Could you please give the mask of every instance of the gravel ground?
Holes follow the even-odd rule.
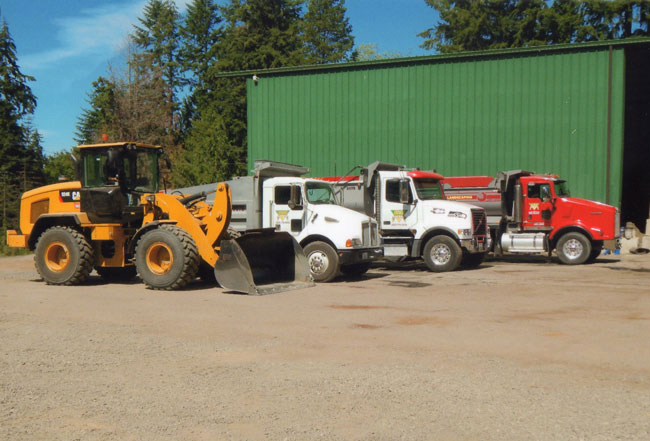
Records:
[[[319,285],[314,288],[259,297],[231,294],[198,281],[182,292],[150,292],[141,283],[105,284],[97,276],[81,287],[52,287],[38,280],[31,256],[0,258],[0,440],[507,440],[650,440],[650,256],[624,255],[573,268],[533,257],[525,261],[488,261],[476,270],[437,274],[426,272],[421,264],[376,266],[363,278]]]

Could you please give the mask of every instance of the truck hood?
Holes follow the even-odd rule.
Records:
[[[564,197],[559,199],[565,202],[567,205],[584,207],[585,208],[597,209],[598,210],[615,212],[617,209],[613,206],[599,202],[585,199],[574,197]]]
[[[322,220],[333,222],[337,221],[340,223],[356,222],[361,223],[374,221],[375,220],[366,215],[347,208],[336,205],[328,204],[309,204],[309,210],[311,213],[310,221],[313,220],[313,216],[317,215],[323,218]]]
[[[480,207],[466,203],[462,202],[458,202],[446,200],[429,200],[423,201],[421,200],[417,203],[422,205],[422,209],[426,211],[435,208],[440,208],[445,209],[447,213],[450,211],[457,211],[465,213],[469,213],[472,208],[480,208]]]

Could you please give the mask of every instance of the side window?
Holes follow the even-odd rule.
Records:
[[[287,205],[290,199],[290,194],[291,186],[277,186],[275,188],[274,199],[276,204],[283,205]]]
[[[386,201],[391,202],[400,203],[400,179],[392,179],[386,181]],[[411,203],[413,202],[413,198],[410,187],[409,185],[408,192],[408,202]]]
[[[539,199],[540,197],[540,185],[538,184],[529,184],[528,187],[528,197],[531,198]]]
[[[386,183],[386,200],[389,202],[393,202],[400,203],[399,184],[399,180],[387,180]]]
[[[290,200],[291,192],[291,186],[287,185],[285,186],[279,186],[275,187],[274,194],[274,200],[276,204],[281,205],[288,205]],[[300,200],[302,199],[301,192],[301,187],[295,185],[298,196]]]
[[[550,185],[548,184],[543,184],[541,185],[540,186],[540,198],[543,200],[547,200],[551,198],[551,192]]]

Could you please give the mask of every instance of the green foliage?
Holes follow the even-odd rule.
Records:
[[[368,61],[386,59],[401,58],[405,56],[397,52],[385,52],[379,53],[377,47],[376,43],[367,44],[359,44],[355,49],[353,55],[353,61]]]
[[[309,0],[308,8],[303,20],[303,38],[307,61],[312,64],[322,64],[348,61],[352,59],[352,49],[354,45],[354,39],[351,26],[346,15],[345,0]]]
[[[111,80],[100,76],[97,80],[92,83],[93,90],[88,96],[88,102],[91,108],[82,110],[82,114],[78,119],[75,136],[75,141],[79,144],[95,143],[100,141],[103,134],[109,134],[109,130],[113,125],[116,112],[116,84]]]
[[[557,0],[550,2],[539,0],[524,1],[520,0],[464,0],[460,1],[444,0],[424,0],[440,13],[440,21],[437,26],[421,32],[417,35],[425,39],[421,46],[427,49],[434,49],[442,53],[530,46],[545,44],[570,43],[599,40],[625,38],[637,35],[649,35],[650,2],[621,0],[608,1],[594,0],[583,2],[572,0]]]
[[[144,9],[144,17],[139,19],[142,26],[136,26],[132,39],[133,43],[143,52],[132,52],[130,63],[139,65],[150,64],[153,68],[152,70],[160,72],[162,79],[169,89],[167,96],[172,105],[172,112],[177,107],[176,96],[183,81],[181,77],[179,19],[179,14],[175,4],[172,0],[149,0]],[[174,119],[171,113],[169,118]]]
[[[75,165],[71,156],[74,152],[70,151],[62,151],[47,156],[45,157],[44,170],[45,180],[47,184],[52,184],[60,182],[62,180],[73,180],[76,178],[75,173]]]
[[[36,99],[27,83],[35,78],[22,74],[18,65],[15,45],[9,31],[7,23],[3,21],[0,27],[0,159],[0,225],[3,229],[17,228],[20,199],[20,194],[43,183],[42,167],[43,159],[40,134],[31,125],[29,118],[36,106]]]

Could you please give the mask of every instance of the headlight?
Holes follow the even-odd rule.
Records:
[[[434,208],[430,211],[434,214],[445,214],[446,210],[443,208]]]
[[[358,246],[362,245],[362,241],[360,239],[356,238],[352,239],[347,239],[346,242],[346,247],[351,247]]]
[[[467,218],[467,214],[457,211],[450,211],[448,215],[448,217],[453,217],[462,219],[466,219]]]
[[[470,229],[458,229],[457,231],[459,236],[472,236],[472,230]]]

